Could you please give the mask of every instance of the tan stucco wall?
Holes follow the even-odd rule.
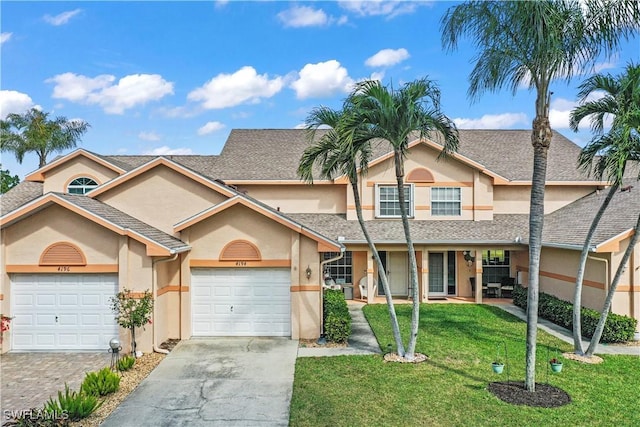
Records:
[[[43,184],[43,189],[44,193],[51,192],[68,192],[66,187],[71,180],[80,177],[89,177],[96,180],[100,185],[118,176],[116,172],[89,159],[83,156],[79,156],[45,173],[45,180]]]
[[[438,153],[431,148],[420,145],[411,149],[405,163],[405,178],[413,170],[419,168],[427,168],[433,175],[435,183],[414,183],[414,218],[418,220],[490,220],[493,216],[493,203],[492,180],[487,176],[453,158],[436,160]],[[375,218],[376,195],[376,184],[396,185],[394,159],[390,158],[370,168],[367,175],[361,179],[360,193],[365,220],[371,220]],[[460,187],[462,211],[460,216],[431,216],[431,187]],[[347,219],[356,220],[353,195],[349,187],[347,194]]]
[[[640,255],[640,244],[637,244],[628,263],[624,266],[622,275],[616,289],[612,304],[612,311],[616,313],[628,315],[634,317],[640,321],[640,269],[639,265]],[[630,241],[630,237],[622,241],[618,251],[612,254],[611,261],[612,264],[611,271],[612,276],[615,275]]]
[[[241,185],[237,187],[240,192],[245,192],[249,196],[259,200],[275,209],[279,208],[281,212],[296,213],[346,213],[346,196],[347,186],[338,184],[334,185],[322,185]]]
[[[98,196],[100,200],[169,234],[174,234],[173,227],[176,223],[223,201],[226,197],[165,166],[158,166]]]
[[[494,187],[494,213],[499,214],[528,214],[531,186],[506,186],[500,185]],[[559,209],[580,198],[595,191],[596,187],[586,186],[546,186],[545,191],[545,215]]]

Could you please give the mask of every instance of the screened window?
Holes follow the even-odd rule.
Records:
[[[398,188],[394,185],[381,185],[377,186],[378,196],[377,216],[382,217],[400,217],[401,215]],[[412,185],[405,185],[404,189],[405,205],[407,210],[408,216],[413,217]]]
[[[461,215],[461,188],[449,187],[441,188],[435,187],[431,189],[431,212],[433,216],[457,216]]]
[[[81,177],[75,179],[68,185],[67,192],[71,194],[84,194],[98,186],[98,183],[94,180],[90,178],[85,177]]]
[[[500,283],[503,277],[510,277],[510,255],[509,251],[503,250],[489,250],[482,252],[483,278],[483,283]]]
[[[346,251],[341,259],[334,261],[325,265],[325,272],[328,272],[337,284],[353,284],[352,273],[352,251]],[[334,258],[340,254],[336,252],[323,252],[323,261]]]

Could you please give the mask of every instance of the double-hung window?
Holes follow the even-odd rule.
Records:
[[[433,187],[431,190],[431,214],[434,216],[461,216],[461,189],[456,187]]]
[[[377,203],[376,208],[376,216],[382,218],[392,218],[401,217],[400,203],[398,190],[396,185],[376,185],[376,192]],[[413,184],[406,184],[404,188],[405,206],[409,217],[413,217]]]

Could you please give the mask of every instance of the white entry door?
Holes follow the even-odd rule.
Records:
[[[387,252],[388,259],[387,270],[389,280],[389,284],[392,296],[408,296],[408,257],[406,252]]]
[[[286,268],[211,268],[207,269],[192,269],[191,275],[192,297],[192,336],[291,336],[291,299],[290,288],[291,284],[290,269]]]
[[[110,300],[117,292],[117,275],[101,274],[13,274],[11,278],[11,298],[13,319],[11,323],[12,349],[25,351],[38,350],[91,350],[108,351],[110,339],[119,336],[119,329],[110,306]]]

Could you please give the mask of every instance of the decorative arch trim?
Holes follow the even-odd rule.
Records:
[[[39,265],[44,266],[58,265],[73,266],[87,266],[86,258],[82,251],[74,244],[67,242],[58,242],[53,244],[52,244],[45,249],[40,256]]]
[[[433,175],[428,169],[424,168],[416,168],[409,172],[407,176],[406,182],[417,183],[431,183],[435,182]]]
[[[250,242],[245,240],[236,240],[229,243],[222,249],[219,260],[222,261],[261,261],[261,254],[257,246]]]

